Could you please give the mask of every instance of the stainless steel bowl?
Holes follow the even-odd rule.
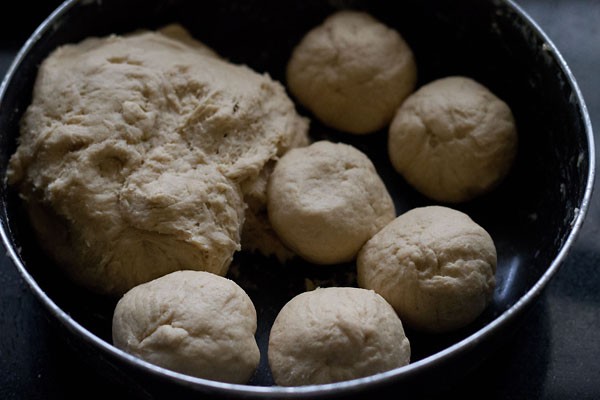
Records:
[[[0,113],[1,173],[5,174],[8,157],[15,151],[20,117],[29,103],[38,65],[57,46],[92,36],[129,32],[141,28],[153,28],[179,21],[197,37],[234,62],[247,64],[285,83],[284,69],[291,50],[304,33],[338,8],[362,9],[400,31],[414,50],[419,68],[419,85],[443,76],[458,74],[470,76],[486,85],[513,108],[520,136],[520,147],[514,170],[494,192],[458,207],[487,229],[496,242],[499,258],[496,290],[492,304],[478,320],[464,329],[448,335],[427,336],[408,331],[413,349],[413,362],[408,366],[366,378],[327,385],[285,388],[273,386],[265,355],[269,329],[279,309],[290,298],[304,288],[304,276],[326,284],[353,284],[351,264],[322,269],[298,261],[283,269],[275,261],[240,253],[235,261],[243,266],[240,284],[261,280],[264,284],[260,291],[247,284],[245,288],[257,307],[259,322],[257,336],[263,357],[259,368],[249,385],[233,385],[189,377],[151,365],[112,347],[110,340],[110,322],[115,301],[86,293],[59,275],[37,245],[17,194],[4,184],[0,190],[2,203],[1,228],[2,240],[11,260],[69,343],[105,375],[126,384],[132,392],[148,398],[158,394],[195,398],[200,394],[226,398],[292,398],[351,397],[362,398],[401,390],[404,395],[426,391],[469,372],[520,324],[527,323],[527,312],[561,265],[585,217],[593,185],[594,149],[591,126],[584,102],[570,70],[552,42],[520,8],[510,1],[476,0],[449,2],[442,0],[409,0],[401,2],[354,0],[261,1],[123,0],[67,1],[48,17],[26,42],[13,63],[0,88]],[[385,130],[368,137],[347,137],[312,122],[312,136],[348,142],[370,155],[394,198],[398,212],[433,203],[415,192],[394,172],[387,158]],[[311,115],[300,107],[300,113]]]

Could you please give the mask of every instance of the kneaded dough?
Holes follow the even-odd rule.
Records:
[[[375,235],[364,245],[357,258],[357,279],[360,287],[371,289],[383,296],[394,308],[405,325],[420,331],[435,333],[451,331],[462,327],[473,321],[485,309],[492,298],[495,285],[496,253],[494,242],[488,233],[467,215],[459,211],[439,206],[429,206],[413,209],[401,215]]]
[[[242,250],[253,252],[257,252],[267,257],[273,257],[282,263],[289,261],[297,255],[285,245],[284,245],[272,227],[268,218],[267,203],[267,187],[270,176],[276,163],[276,160],[270,160],[263,168],[256,178],[244,182],[241,187],[247,207],[241,239]],[[281,155],[293,148],[304,147],[310,143],[306,126],[302,126],[295,130],[297,136],[277,155]],[[305,120],[300,118],[299,123],[305,124]]]
[[[410,344],[405,334],[402,323],[391,306],[380,296],[373,291],[350,287],[317,288],[317,289],[297,295],[284,306],[277,316],[270,333],[268,351],[269,364],[276,384],[282,386],[296,386],[331,383],[364,377],[407,365],[410,361]]]
[[[395,210],[391,197],[369,158],[359,150],[347,144],[318,141],[309,146],[290,150],[277,163],[268,183],[267,207],[269,219],[275,231],[286,245],[304,259],[319,264],[334,264],[353,260],[363,244],[380,229],[396,217]]]
[[[198,271],[177,271],[133,288],[122,297],[114,310],[112,330],[113,342],[116,347],[156,365],[192,376],[218,381],[243,384],[248,381],[258,366],[260,355],[254,335],[257,327],[256,311],[250,299],[243,289],[232,281],[214,274]]]
[[[274,230],[268,218],[267,205],[267,187],[269,178],[275,166],[275,160],[265,166],[257,178],[246,182],[242,187],[247,208],[241,239],[242,245],[242,250],[254,253],[259,253],[267,257],[274,257],[279,263],[286,263],[297,255],[285,245]]]
[[[282,85],[243,66],[234,65],[221,59],[212,51],[190,37],[183,28],[174,26],[161,32],[139,32],[129,35],[87,39],[80,43],[59,47],[41,64],[34,89],[33,99],[22,120],[18,149],[11,158],[7,172],[9,183],[18,186],[21,197],[25,200],[41,244],[76,282],[100,293],[119,295],[134,286],[178,269],[193,269],[225,274],[234,252],[240,249],[240,235],[246,210],[242,185],[258,178],[265,165],[303,141],[308,132],[308,121],[297,114]]]
[[[328,18],[321,24],[308,33],[294,50],[287,66],[287,82],[291,93],[323,123],[333,128],[355,134],[367,134],[386,127],[401,103],[414,89],[416,83],[417,69],[413,54],[410,48],[398,32],[386,26],[368,14],[355,11],[339,11]]]
[[[517,133],[513,116],[509,106],[482,85],[469,78],[454,76],[434,81],[422,87],[406,99],[395,116],[389,129],[389,157],[395,169],[417,190],[434,200],[451,203],[467,201],[492,189],[503,179],[510,169],[517,151]]]

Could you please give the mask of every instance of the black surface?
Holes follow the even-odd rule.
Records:
[[[472,374],[450,386],[442,395],[493,398],[587,399],[600,398],[600,344],[596,331],[600,324],[600,298],[598,291],[600,276],[597,266],[600,259],[600,200],[598,195],[593,198],[586,222],[572,251],[561,269],[531,313],[524,326],[488,360]],[[0,269],[0,398],[69,398],[92,394],[115,397],[124,392],[125,388],[107,380],[82,361],[44,319],[44,314],[15,271],[4,259]],[[600,126],[600,61],[600,35],[598,23],[600,19],[600,3],[593,1],[542,1],[522,0],[521,4],[550,36],[570,65],[580,85],[596,126]],[[2,30],[1,52],[4,69],[26,37],[56,3],[50,2],[32,10],[36,15],[27,15],[20,9],[12,10],[15,19],[21,17],[24,25],[17,31]],[[1,18],[14,19],[9,12]]]

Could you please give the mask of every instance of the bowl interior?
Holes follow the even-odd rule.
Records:
[[[181,0],[141,1],[102,0],[81,2],[68,7],[50,23],[24,56],[15,74],[7,84],[0,112],[0,169],[5,172],[8,159],[15,149],[19,132],[19,119],[29,103],[38,65],[57,46],[87,37],[129,32],[141,28],[153,29],[173,22],[180,22],[196,37],[233,62],[246,64],[260,72],[265,72],[285,84],[285,66],[293,48],[307,31],[318,24],[328,15],[341,8],[364,10],[400,32],[414,51],[418,65],[419,85],[447,75],[464,75],[478,80],[510,105],[515,116],[520,137],[519,152],[513,169],[504,182],[491,193],[467,203],[451,206],[468,214],[491,234],[498,251],[497,286],[492,303],[480,318],[469,326],[453,334],[429,336],[407,331],[413,350],[413,361],[423,359],[474,333],[515,304],[543,275],[561,250],[571,231],[585,195],[590,163],[590,152],[582,110],[568,76],[548,45],[509,3],[477,0],[450,3],[442,0],[389,2],[329,0],[287,1],[225,1],[203,2]],[[280,308],[294,295],[306,289],[307,278],[315,285],[355,285],[354,263],[320,268],[297,259],[284,267],[274,260],[255,255],[238,253],[229,275],[245,289],[255,303],[259,320],[257,335],[263,358],[250,385],[269,385],[273,384],[266,360],[268,334],[272,323]],[[2,187],[3,223],[14,248],[18,249],[23,265],[54,302],[92,333],[109,342],[114,301],[85,292],[65,279],[37,245],[17,194],[10,188]],[[311,134],[314,139],[325,138],[352,144],[370,156],[395,201],[398,215],[414,207],[435,204],[412,190],[392,168],[387,156],[387,134],[385,130],[368,136],[356,137],[332,131],[312,119]],[[310,116],[309,112],[298,105],[300,113]]]

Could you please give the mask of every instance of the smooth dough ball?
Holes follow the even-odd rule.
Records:
[[[308,261],[319,264],[334,264],[353,260],[363,244],[374,234],[396,217],[395,210],[392,199],[372,163],[366,155],[350,145],[325,141],[318,141],[306,147],[294,149],[285,154],[277,163],[268,183],[267,207],[269,219],[275,231],[285,244],[296,253]]]
[[[364,245],[357,258],[357,279],[360,287],[375,290],[391,304],[406,325],[420,331],[435,333],[455,330],[468,324],[481,314],[491,300],[495,286],[496,252],[494,242],[488,233],[462,212],[445,207],[429,206],[411,210],[401,215],[375,235]]]
[[[232,281],[211,273],[196,271],[177,271],[131,289],[119,301],[114,311],[112,330],[113,342],[116,347],[156,365],[192,376],[218,381],[243,384],[248,381],[258,366],[260,355],[254,335],[257,327],[256,311],[250,299],[241,287]]]
[[[287,67],[287,82],[291,93],[321,121],[330,127],[355,134],[364,134],[374,132],[388,125],[400,104],[415,89],[417,70],[412,51],[398,32],[386,26],[366,13],[353,11],[340,11],[327,18],[322,24],[309,32],[294,50]]]
[[[395,169],[417,190],[434,200],[451,203],[467,201],[492,189],[503,179],[510,169],[517,151],[517,133],[513,116],[509,106],[479,83],[464,77],[448,77],[427,84],[406,99],[395,116],[389,129],[389,157]]]
[[[22,118],[18,150],[11,158],[7,174],[9,183],[16,186],[25,201],[40,243],[74,281],[96,292],[118,296],[134,286],[175,270],[192,269],[225,274],[235,251],[241,248],[240,237],[246,211],[244,185],[259,178],[264,168],[291,148],[307,141],[308,121],[297,114],[282,85],[245,67],[227,63],[176,25],[159,32],[141,32],[129,35],[87,39],[82,42],[59,47],[42,63],[35,83],[32,102]]]
[[[380,296],[373,291],[350,287],[328,287],[302,293],[288,302],[279,313],[270,332],[268,351],[269,364],[276,384],[282,386],[297,386],[315,384],[325,384],[364,377],[407,365],[410,360],[410,344],[405,334],[402,323],[391,306]]]

